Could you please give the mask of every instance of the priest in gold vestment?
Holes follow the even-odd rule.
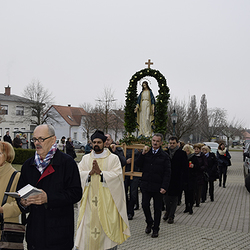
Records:
[[[121,165],[118,156],[111,153],[108,149],[104,148],[104,144],[106,137],[102,131],[97,130],[91,137],[93,145],[93,149],[91,153],[84,156],[79,164],[79,169],[81,178],[82,186],[84,190],[82,199],[80,205],[77,226],[77,230],[75,243],[76,249],[83,250],[97,250],[116,249],[118,245],[124,242],[130,235],[129,225],[127,217],[125,193],[124,188],[123,178]]]

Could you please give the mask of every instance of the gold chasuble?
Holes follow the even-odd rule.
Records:
[[[103,153],[99,154],[95,154],[94,151],[84,156],[79,164],[79,169],[81,178],[82,186],[84,190],[82,199],[80,204],[75,245],[80,250],[97,250],[108,249],[124,242],[130,235],[129,226],[127,217],[125,193],[121,165],[118,157],[110,152],[108,149],[104,149]],[[101,176],[96,174],[92,175],[89,181],[89,173],[92,168],[93,160],[96,160],[103,174],[103,182],[101,182]]]

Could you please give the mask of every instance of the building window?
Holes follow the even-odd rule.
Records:
[[[74,140],[78,139],[77,138],[77,132],[74,132],[73,137]]]
[[[8,115],[8,105],[1,105],[0,108],[1,106],[0,110],[0,114],[3,115]]]
[[[23,116],[24,114],[24,106],[16,106],[16,115],[19,116]]]

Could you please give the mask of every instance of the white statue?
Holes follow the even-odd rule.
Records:
[[[142,86],[142,90],[139,96],[138,96],[136,108],[135,108],[134,112],[137,113],[137,121],[139,132],[139,136],[142,135],[146,137],[152,136],[153,131],[152,127],[152,123],[154,120],[154,113],[155,99],[153,94],[151,90],[148,85],[148,81],[143,81]]]

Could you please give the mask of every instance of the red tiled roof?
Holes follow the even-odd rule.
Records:
[[[57,105],[53,105],[49,108],[54,107],[57,111],[67,123],[71,126],[80,126],[81,122],[82,115],[83,116],[87,115],[87,112],[82,108],[78,107],[64,106]]]

